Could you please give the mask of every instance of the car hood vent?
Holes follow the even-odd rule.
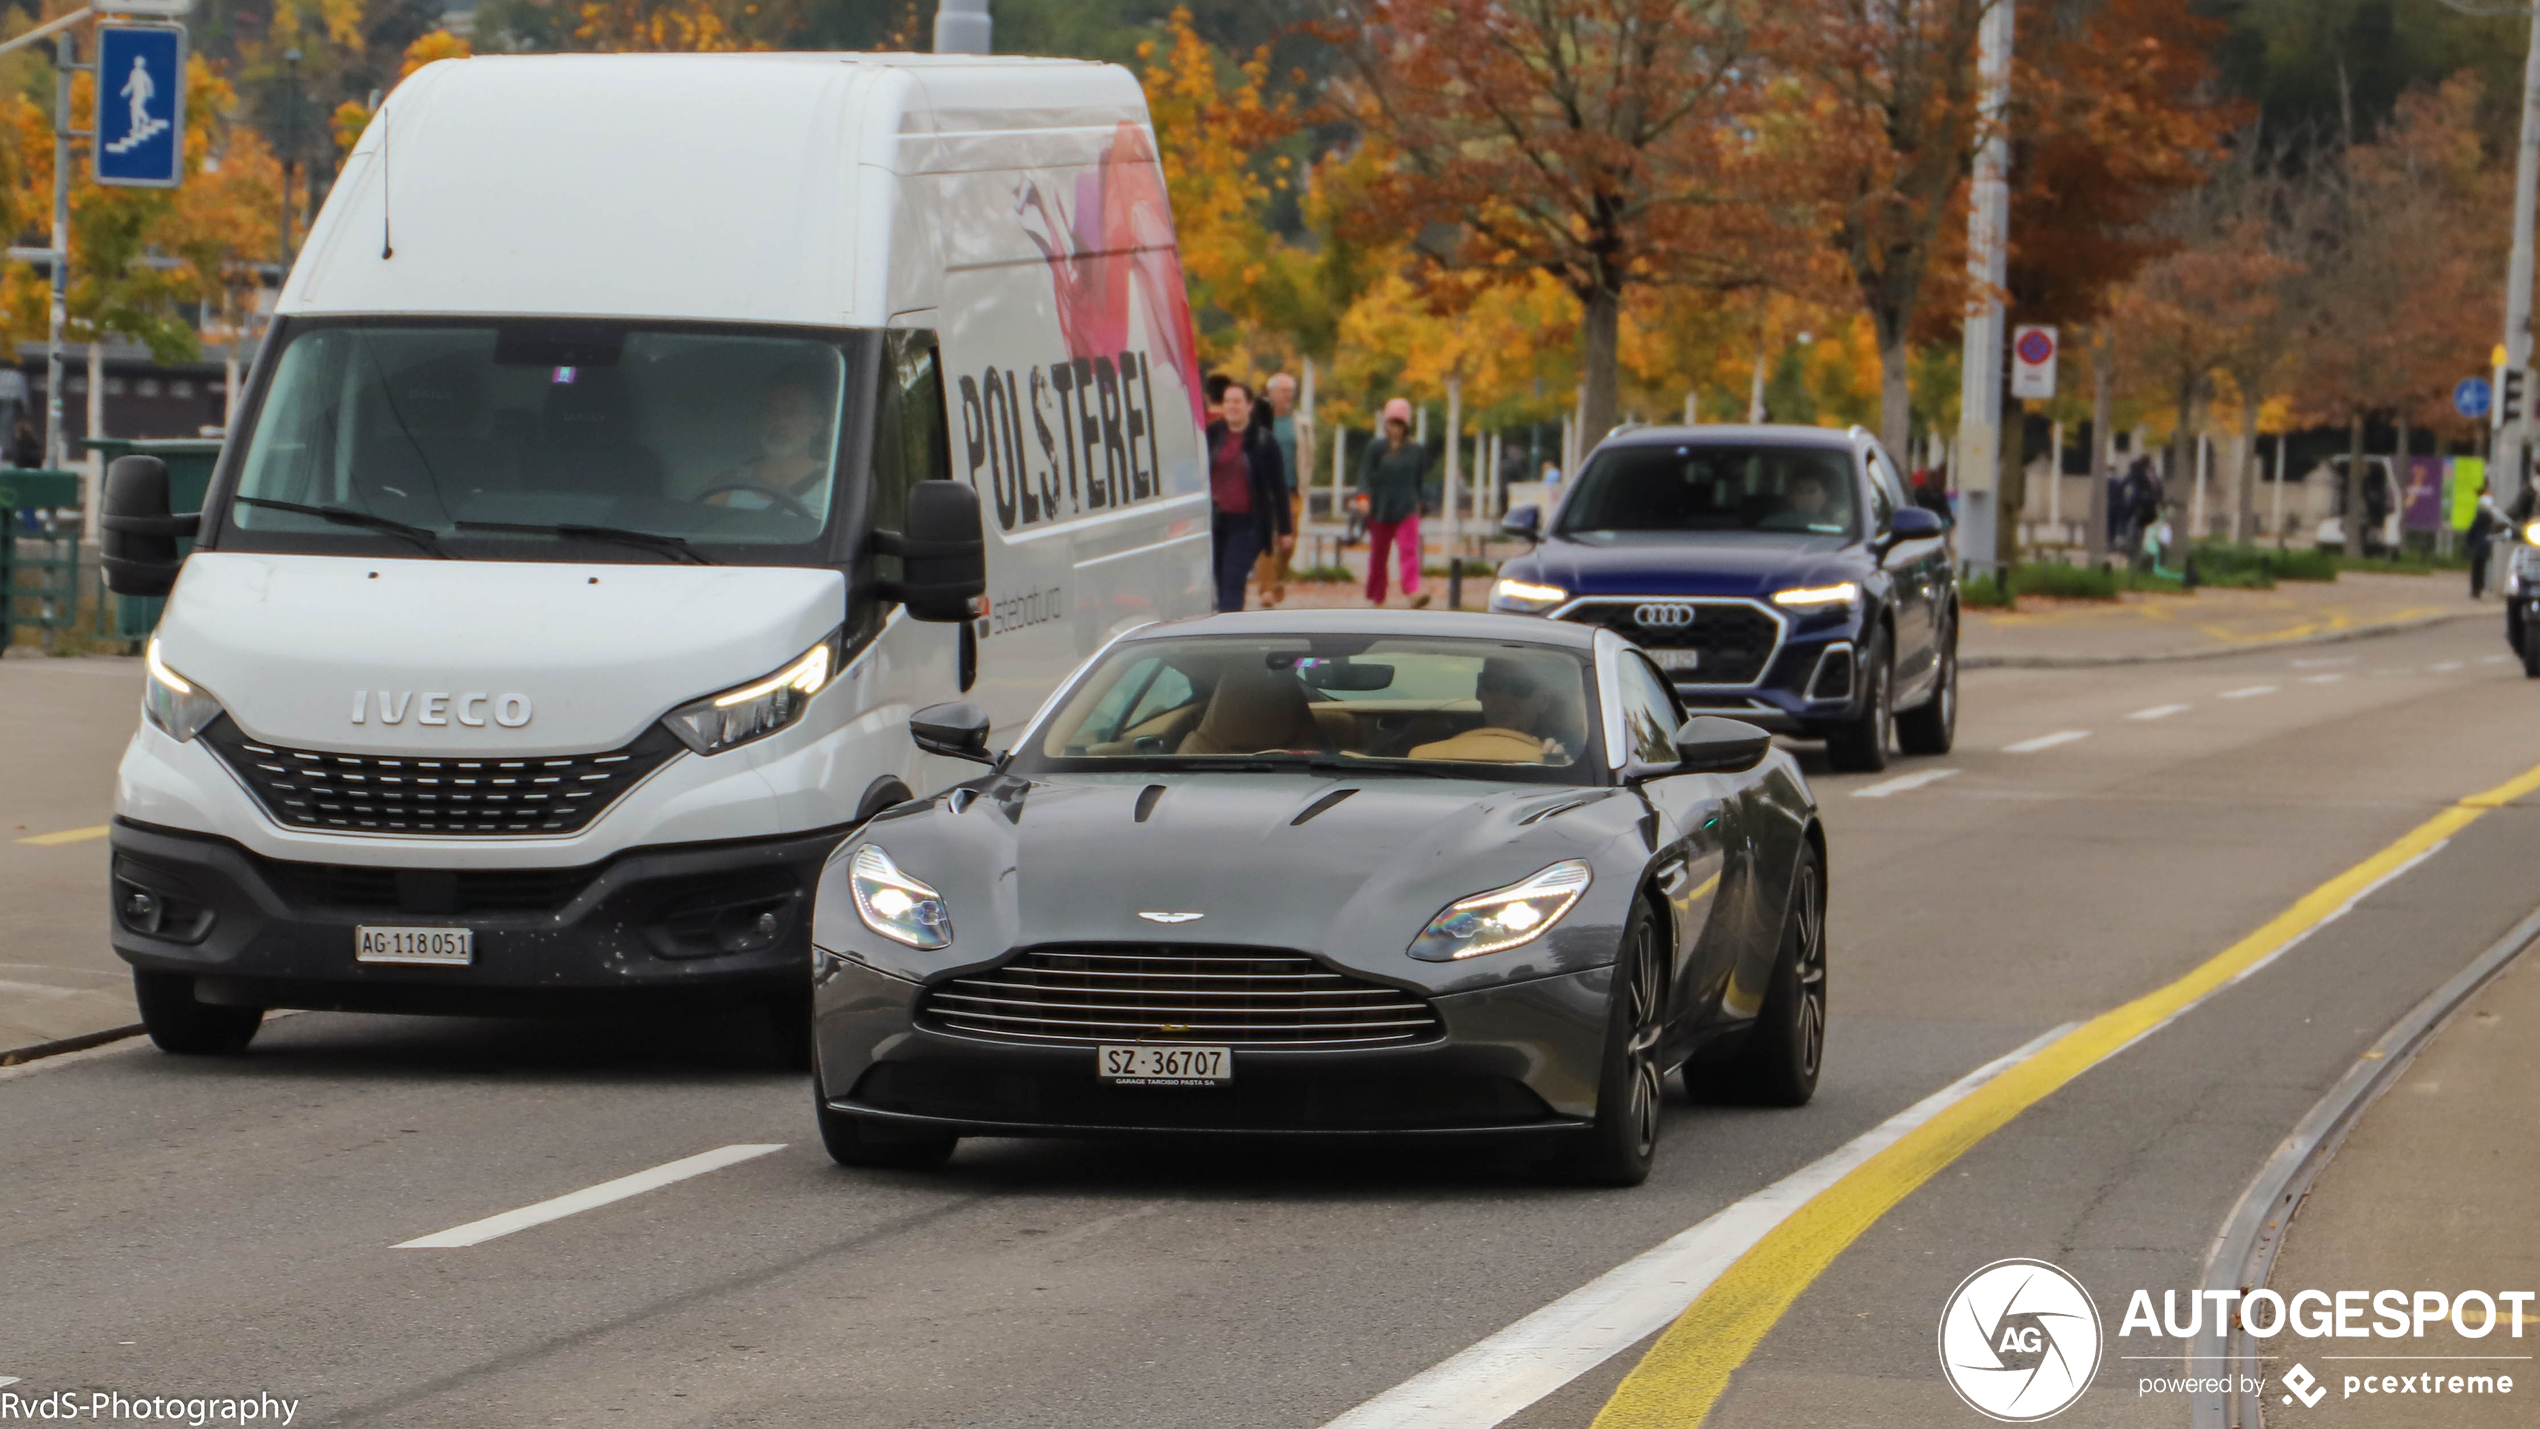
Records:
[[[1302,825],[1341,803],[1359,791],[1355,788],[1344,788],[1329,792],[1315,800],[1296,815],[1290,822],[1291,827]]]

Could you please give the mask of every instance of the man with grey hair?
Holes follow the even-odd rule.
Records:
[[[1291,520],[1286,534],[1278,538],[1274,546],[1262,554],[1255,577],[1265,606],[1275,606],[1285,598],[1285,579],[1296,545],[1296,533],[1302,522],[1302,483],[1298,466],[1298,444],[1295,409],[1298,389],[1297,379],[1283,371],[1269,378],[1264,388],[1269,427],[1282,456]]]

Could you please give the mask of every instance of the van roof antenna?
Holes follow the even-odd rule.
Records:
[[[374,90],[372,104],[377,111],[382,130],[380,151],[382,168],[382,213],[383,235],[382,260],[390,260],[394,257],[390,209],[389,120]]]

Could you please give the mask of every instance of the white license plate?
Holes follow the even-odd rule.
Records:
[[[1647,651],[1660,669],[1671,671],[1688,671],[1698,669],[1700,653],[1697,649],[1658,648]]]
[[[364,926],[356,927],[355,961],[365,963],[457,966],[473,964],[473,930],[466,928],[413,926],[402,927]]]
[[[1120,1085],[1203,1087],[1222,1085],[1232,1079],[1230,1048],[1219,1046],[1102,1045],[1097,1048],[1097,1073],[1103,1082]]]

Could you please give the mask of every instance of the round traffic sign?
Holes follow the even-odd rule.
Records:
[[[2489,382],[2485,378],[2473,376],[2461,380],[2453,390],[2453,400],[2456,410],[2465,417],[2476,419],[2484,416],[2491,410],[2492,392]]]
[[[2019,360],[2032,366],[2041,365],[2053,357],[2055,350],[2055,341],[2052,334],[2043,330],[2033,329],[2019,336],[2016,346],[2016,350]]]

